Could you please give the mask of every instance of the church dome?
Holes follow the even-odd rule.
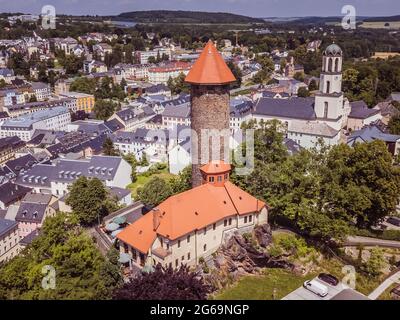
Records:
[[[334,43],[330,45],[325,49],[324,55],[331,56],[341,56],[342,54],[342,49],[336,44]]]

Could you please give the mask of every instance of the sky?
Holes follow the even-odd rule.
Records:
[[[356,10],[356,15],[363,16],[377,16],[400,15],[400,0],[0,0],[0,12],[9,12],[40,13],[43,6],[49,4],[53,5],[58,13],[78,15],[84,14],[95,15],[115,15],[122,12],[146,10],[160,10],[158,9],[175,10],[207,11],[222,12],[230,12],[255,17],[288,17],[311,16],[340,16],[343,5],[353,5]]]

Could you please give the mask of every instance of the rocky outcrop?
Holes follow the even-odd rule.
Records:
[[[244,275],[257,274],[261,269],[266,267],[271,268],[284,268],[288,270],[295,270],[295,266],[283,257],[273,257],[268,254],[265,249],[272,241],[272,233],[268,224],[255,227],[252,235],[248,234],[241,235],[237,232],[230,237],[213,256],[207,263],[207,269],[212,271],[204,276],[214,287],[219,288],[224,286],[227,278],[234,280]]]
[[[265,248],[270,244],[272,243],[272,233],[271,228],[269,224],[262,224],[264,225],[259,225],[254,228],[254,235],[257,240],[259,245],[264,248]]]

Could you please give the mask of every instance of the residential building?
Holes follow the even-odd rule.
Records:
[[[123,125],[126,131],[133,131],[139,127],[143,127],[145,123],[151,119],[156,115],[150,106],[145,106],[141,108],[128,108],[118,111],[111,116],[109,120],[116,119]]]
[[[92,113],[94,109],[95,101],[94,95],[90,94],[70,91],[59,95],[62,97],[76,99],[76,111],[83,111],[86,113]]]
[[[34,193],[28,193],[21,202],[17,213],[15,219],[18,223],[18,226],[20,237],[25,237],[35,230],[40,229],[46,217],[55,215],[56,211],[52,205],[58,199],[50,194]]]
[[[25,144],[19,137],[15,136],[11,136],[13,137],[0,138],[0,165],[11,159],[15,158],[15,153],[19,151],[24,147],[25,147]]]
[[[32,82],[31,84],[33,92],[38,102],[39,101],[43,101],[48,100],[51,96],[51,92],[50,85],[42,82]]]
[[[287,131],[287,138],[292,140],[302,147],[308,149],[315,147],[320,148],[320,141],[326,146],[330,146],[339,144],[340,138],[340,131],[335,130],[325,123],[314,122],[310,121],[307,122],[295,120],[292,120],[288,126]]]
[[[167,157],[167,152],[169,141],[169,134],[167,130],[151,130],[143,128],[138,128],[133,132],[119,131],[110,136],[114,143],[114,147],[120,151],[123,155],[133,154],[139,162],[145,155],[149,157],[151,162],[155,162],[166,161]]]
[[[132,223],[117,235],[119,242],[120,252],[128,254],[133,264],[140,267],[147,266],[153,266],[159,263],[165,267],[177,268],[183,265],[194,266],[198,265],[201,259],[206,259],[219,249],[225,238],[234,232],[251,232],[256,225],[267,223],[268,210],[265,203],[256,199],[230,182],[229,177],[231,166],[221,161],[215,163],[211,163],[201,167],[202,184],[192,189],[170,197],[152,210]]]
[[[50,193],[58,198],[68,193],[68,187],[81,176],[85,176],[89,178],[98,178],[108,187],[115,187],[124,188],[131,183],[131,174],[132,168],[127,162],[120,157],[102,156],[95,155],[89,159],[74,160],[64,159],[59,159],[55,160],[50,164],[38,164],[22,174],[21,173],[15,182],[20,185],[33,188],[36,193]]]
[[[70,86],[73,81],[73,79],[60,79],[56,81],[54,86],[55,94],[56,95],[60,95],[66,93],[67,93],[71,90],[69,90]]]
[[[394,155],[398,155],[400,152],[400,135],[394,135],[382,132],[379,127],[373,124],[369,124],[371,125],[366,126],[359,130],[354,131],[347,139],[347,144],[353,147],[355,143],[371,142],[375,140],[381,140],[385,142],[387,146],[389,151]]]
[[[12,182],[8,182],[1,185],[0,186],[0,209],[4,210],[5,209],[6,209],[11,205],[15,203],[20,201],[27,193],[31,191],[31,188],[24,187],[13,183]]]
[[[108,70],[108,69],[105,63],[93,60],[89,61],[90,60],[86,60],[83,64],[83,71],[88,74],[91,73],[95,72],[96,73],[107,72]]]
[[[15,75],[13,70],[12,69],[4,68],[0,68],[0,80],[4,80],[6,83],[10,84],[12,80],[16,79],[15,78]]]
[[[368,107],[364,101],[356,101],[350,103],[351,108],[351,112],[348,116],[347,129],[352,131],[361,129],[365,126],[383,118],[379,109],[368,108]]]
[[[15,257],[18,253],[18,243],[20,239],[18,228],[18,223],[12,220],[0,218],[0,263],[5,262]]]
[[[148,70],[148,81],[155,84],[167,84],[169,79],[172,78],[172,79],[177,77],[181,74],[187,75],[191,67],[191,63],[178,61],[176,62],[171,62],[167,64],[154,67]]]
[[[40,129],[59,131],[66,130],[68,125],[71,121],[70,113],[66,107],[55,107],[49,109],[40,111],[33,113],[6,120],[0,124],[0,138],[15,136],[19,137],[22,141],[30,141],[35,130]]]
[[[167,48],[159,47],[157,47],[152,50],[142,51],[136,51],[136,56],[138,59],[140,64],[148,64],[149,62],[149,58],[153,56],[156,60],[157,57],[162,58],[163,56],[168,58],[169,61],[171,58],[171,49]]]

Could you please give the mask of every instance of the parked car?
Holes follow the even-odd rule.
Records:
[[[322,273],[318,275],[318,279],[319,279],[333,286],[337,286],[339,282],[339,280],[334,276],[330,274],[324,273]]]
[[[315,280],[308,280],[304,282],[303,287],[308,290],[321,297],[325,297],[328,293],[328,287],[322,284]]]
[[[387,222],[391,224],[396,226],[400,226],[400,218],[396,217],[389,217],[387,220]]]

